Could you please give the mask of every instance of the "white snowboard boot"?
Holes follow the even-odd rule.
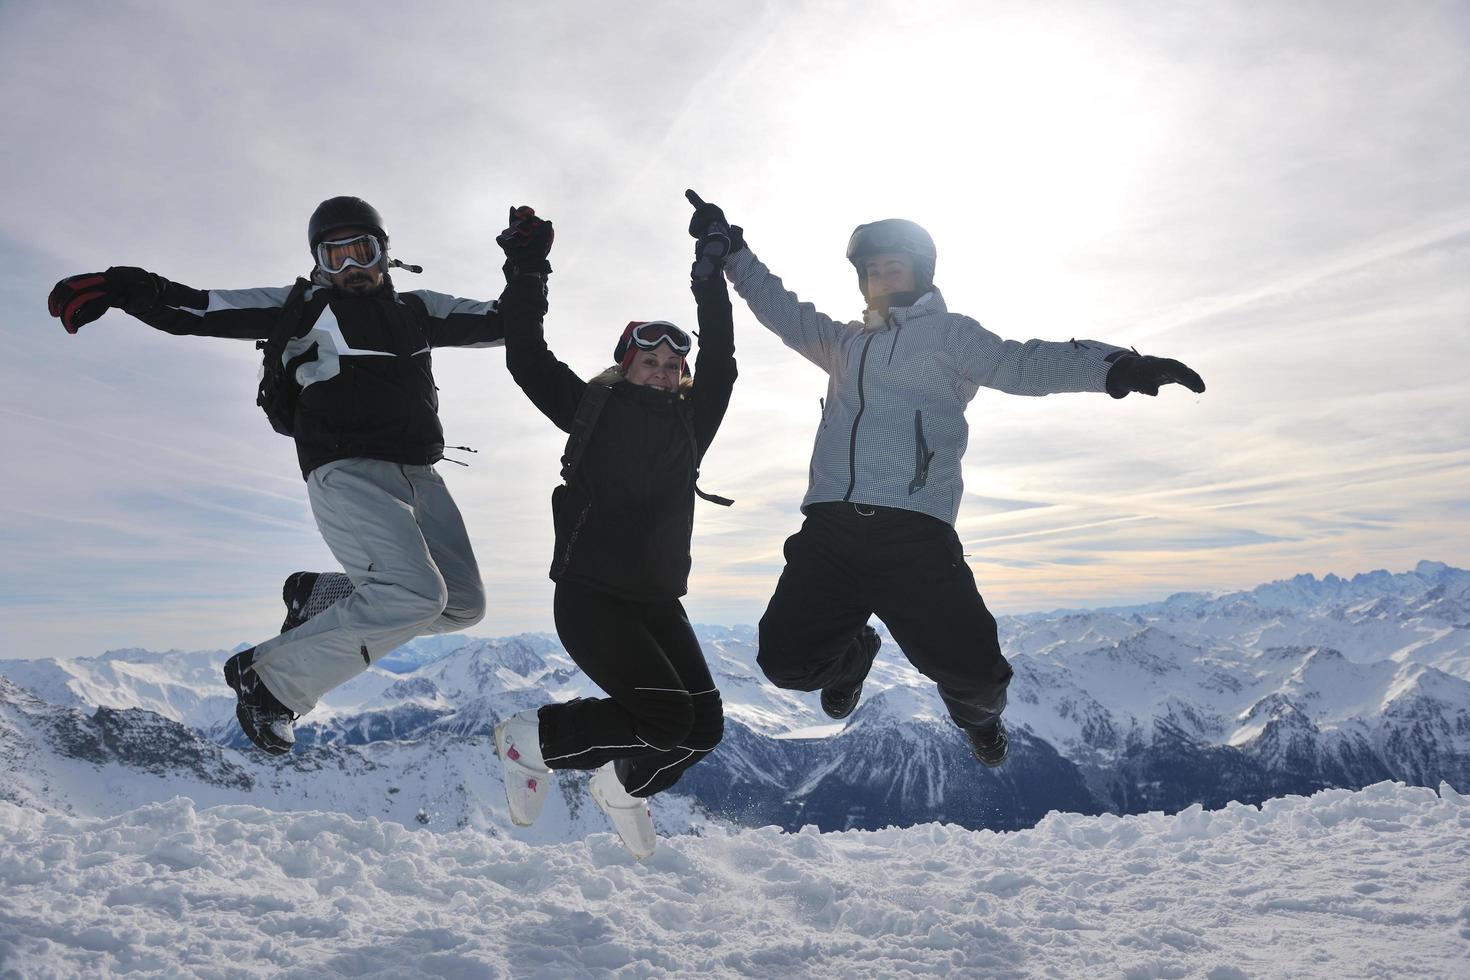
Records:
[[[631,796],[625,789],[616,774],[613,763],[609,762],[598,769],[589,784],[589,791],[600,808],[610,819],[615,830],[628,850],[637,860],[642,861],[654,853],[657,841],[648,800]]]
[[[512,822],[518,826],[529,827],[536,821],[544,805],[553,782],[552,772],[545,766],[539,742],[539,723],[537,710],[520,711],[498,724],[494,731],[497,753],[502,763],[508,806]]]

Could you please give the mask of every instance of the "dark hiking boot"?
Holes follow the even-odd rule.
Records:
[[[301,625],[339,600],[351,594],[354,590],[351,580],[343,573],[337,572],[320,573],[301,571],[288,576],[283,586],[282,596],[287,612],[280,631],[284,633]]]
[[[822,709],[831,719],[838,720],[846,718],[854,711],[860,699],[864,680],[870,670],[881,643],[881,638],[871,627],[865,625],[856,640],[866,658],[866,665],[861,678],[853,685],[834,685],[822,688],[820,699]]]
[[[297,716],[277,700],[263,684],[255,671],[249,669],[254,661],[254,647],[233,656],[226,661],[224,671],[226,682],[237,694],[237,719],[243,731],[253,744],[270,754],[279,755],[290,753],[295,741],[293,724]]]
[[[288,576],[283,584],[282,597],[286,610],[286,616],[281,628],[283,634],[306,622],[309,617],[306,612],[318,574],[313,572],[299,571]]]
[[[969,740],[972,753],[976,759],[986,767],[993,768],[1000,766],[1006,759],[1008,752],[1008,738],[1002,721],[998,716],[993,722],[977,727],[964,729]]]

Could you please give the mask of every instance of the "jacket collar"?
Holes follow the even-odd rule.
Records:
[[[936,286],[921,296],[911,306],[891,308],[886,317],[873,310],[867,310],[864,314],[864,328],[868,330],[881,330],[891,324],[897,326],[925,316],[949,312],[940,291]]]

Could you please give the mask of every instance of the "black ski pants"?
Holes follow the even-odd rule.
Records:
[[[714,749],[723,735],[723,705],[685,611],[678,600],[649,603],[631,602],[580,584],[558,582],[554,599],[555,623],[565,650],[588,677],[608,694],[607,698],[583,698],[542,707],[539,714],[542,755],[550,769],[592,769],[611,761],[626,790],[633,796],[648,797],[674,784],[683,772]]]
[[[956,725],[973,728],[996,718],[1004,709],[1012,669],[1000,650],[996,622],[981,598],[953,526],[927,515],[899,509],[834,502],[809,505],[802,528],[785,542],[786,565],[760,624],[758,663],[768,679],[780,688],[804,691],[857,684],[871,666],[857,638],[871,615],[877,614],[912,664],[935,683]]]

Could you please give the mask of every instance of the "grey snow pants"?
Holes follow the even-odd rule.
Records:
[[[485,608],[484,588],[461,515],[441,477],[430,467],[363,458],[353,458],[326,463],[312,471],[307,482],[310,505],[322,537],[354,585],[354,592],[298,627],[256,646],[254,668],[269,691],[294,713],[306,714],[327,691],[359,675],[370,663],[417,635],[461,630],[481,621]]]

